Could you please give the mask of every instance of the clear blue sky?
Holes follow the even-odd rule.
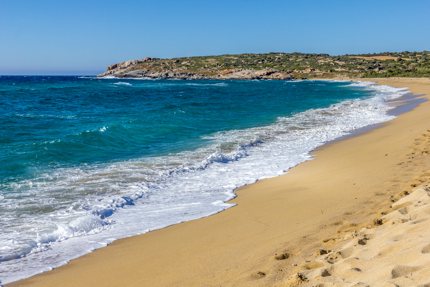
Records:
[[[430,0],[424,0],[268,0],[178,0],[174,1],[100,0],[0,0],[0,74],[92,74],[100,72],[111,63],[148,56],[155,57],[169,57],[251,52],[292,51],[337,54],[411,50],[430,50]]]

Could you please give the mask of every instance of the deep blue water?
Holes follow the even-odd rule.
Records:
[[[189,81],[160,80],[156,81],[126,80],[85,79],[76,77],[0,77],[0,84],[0,167],[0,182],[4,182],[31,177],[42,171],[54,168],[108,162],[159,155],[197,148],[208,143],[203,137],[215,132],[237,129],[243,129],[272,123],[280,116],[287,116],[313,108],[322,108],[343,100],[368,96],[370,91],[338,89],[343,83],[264,81]]]
[[[390,120],[394,116],[386,114],[390,109],[389,100],[400,96],[405,92],[393,88],[377,86],[369,83],[322,81],[156,80],[100,79],[89,77],[3,77],[0,83],[0,282],[8,282],[49,269],[117,239],[212,214],[232,206],[226,201],[234,196],[234,189],[259,179],[275,176],[304,161],[311,159],[311,151],[327,142],[348,134],[356,129]]]

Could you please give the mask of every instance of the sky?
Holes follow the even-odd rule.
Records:
[[[243,53],[288,52],[327,53],[332,55],[391,51],[413,51],[430,50],[430,0],[263,0],[140,0],[75,0],[71,1],[53,0],[0,0],[0,74],[34,74],[57,75],[83,74],[90,75],[102,72],[110,64],[122,61],[147,57],[170,57]]]

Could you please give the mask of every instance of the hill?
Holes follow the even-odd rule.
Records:
[[[169,59],[152,58],[148,57],[140,60],[132,60],[112,65],[108,67],[107,71],[98,76],[105,77],[158,78],[193,79],[293,79],[351,77],[357,78],[380,77],[430,77],[430,51],[422,52],[390,52],[375,54],[348,55],[334,56],[326,54],[282,53],[250,54],[227,55],[173,58]]]

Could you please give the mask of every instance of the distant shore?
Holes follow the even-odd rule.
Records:
[[[365,133],[326,145],[314,153],[315,159],[301,164],[284,175],[261,181],[238,190],[238,197],[232,201],[238,205],[216,215],[172,226],[142,235],[116,241],[111,245],[77,259],[62,267],[6,286],[251,286],[313,286],[318,283],[333,284],[328,286],[349,286],[359,282],[379,286],[382,282],[424,284],[429,275],[428,244],[420,239],[420,235],[428,236],[425,226],[428,215],[426,183],[430,182],[430,102],[426,101],[414,109],[385,124]],[[430,79],[406,78],[368,79],[381,84],[406,88],[426,99],[430,99]],[[407,252],[394,242],[403,242],[401,246],[409,246],[421,252]],[[391,233],[395,224],[396,239]],[[405,232],[410,240],[406,243]]]
[[[216,79],[220,80],[233,79],[279,79],[283,80],[323,78],[328,79],[339,77],[353,78],[386,77],[400,76],[405,77],[421,77],[430,76],[430,52],[424,51],[422,52],[390,52],[378,54],[343,55],[333,56],[326,54],[284,53],[244,54],[191,57],[164,59],[147,57],[142,59],[130,60],[108,66],[106,71],[97,77],[102,77],[161,79],[181,79],[185,80],[206,79]]]

